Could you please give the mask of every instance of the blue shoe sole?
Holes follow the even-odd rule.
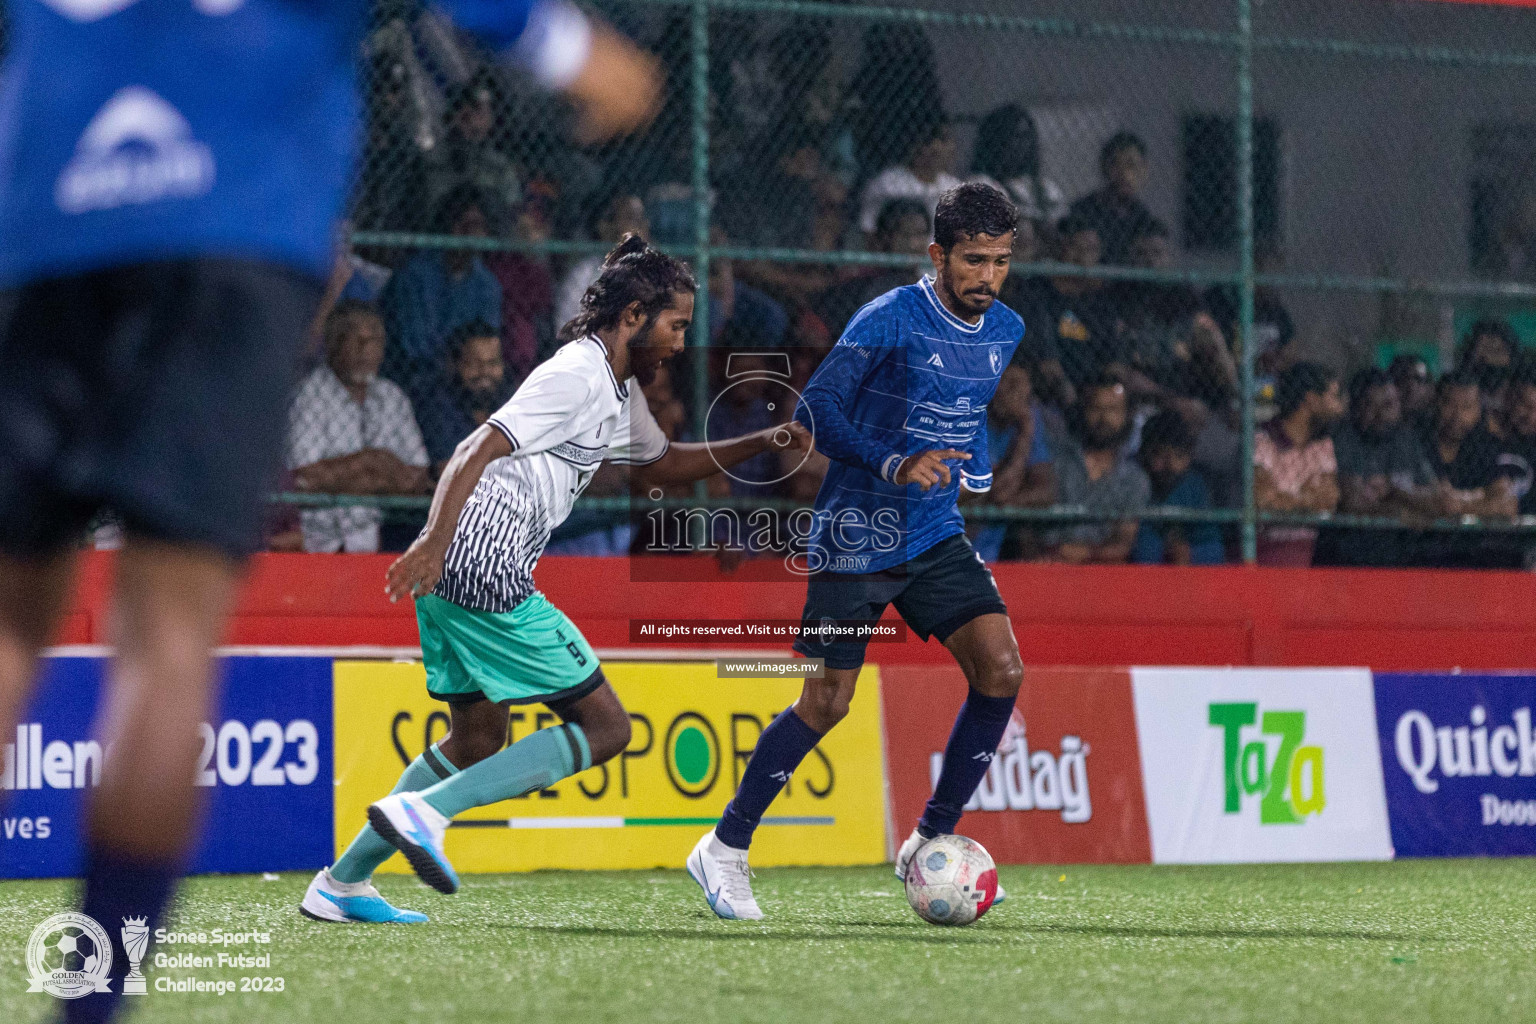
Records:
[[[443,894],[453,895],[458,889],[458,881],[425,848],[404,839],[383,811],[371,805],[368,809],[369,823],[379,835],[398,849],[406,858],[415,872],[422,881]]]
[[[737,920],[734,916],[720,913],[715,904],[709,902],[709,892],[702,879],[694,874],[692,863],[692,856],[691,854],[685,866],[690,878],[694,880],[706,897],[706,902],[717,918],[725,920]],[[703,873],[701,864],[700,873]]]

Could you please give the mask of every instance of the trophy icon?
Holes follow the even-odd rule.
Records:
[[[123,926],[120,932],[123,946],[130,963],[130,969],[124,980],[122,990],[124,995],[147,995],[146,979],[140,970],[140,964],[146,952],[149,938],[149,931],[146,918],[125,917]]]

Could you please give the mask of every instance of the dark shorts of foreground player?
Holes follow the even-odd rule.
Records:
[[[802,617],[802,638],[795,642],[794,650],[808,657],[823,658],[828,669],[856,669],[863,665],[868,637],[840,635],[830,640],[820,639],[815,632],[823,623],[853,624],[877,622],[891,603],[905,621],[923,640],[933,637],[942,642],[968,622],[981,615],[1008,613],[992,575],[963,534],[942,541],[903,564],[874,573],[852,574],[821,572],[809,577],[806,605]]]
[[[162,540],[211,547],[238,558],[260,549],[265,496],[278,477],[298,357],[321,293],[321,282],[283,266],[242,260],[201,258],[139,264],[37,282],[0,294],[0,551],[19,558],[44,557],[74,542],[99,512],[116,511],[131,532]]]

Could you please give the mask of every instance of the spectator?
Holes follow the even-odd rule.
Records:
[[[1193,510],[1205,510],[1213,507],[1211,492],[1200,472],[1192,467],[1196,438],[1185,418],[1173,410],[1164,410],[1151,417],[1142,427],[1139,460],[1149,479],[1151,504]],[[1211,565],[1224,563],[1225,553],[1219,527],[1210,523],[1144,522],[1138,528],[1131,561],[1141,564]]]
[[[1139,524],[1136,517],[1148,504],[1151,486],[1145,473],[1125,452],[1131,429],[1126,388],[1117,380],[1105,376],[1086,383],[1075,414],[1072,434],[1064,441],[1055,466],[1060,503],[1080,506],[1111,521],[1079,524],[1049,531],[1046,542],[1055,560],[1077,563],[1126,563],[1134,544]]]
[[[1499,461],[1510,481],[1511,488],[1517,499],[1519,512],[1523,515],[1536,515],[1536,455],[1536,374],[1531,367],[1522,367],[1516,374],[1510,387],[1507,429]]]
[[[1435,476],[1414,430],[1403,423],[1400,397],[1389,373],[1371,367],[1355,373],[1349,384],[1349,418],[1334,436],[1341,511],[1362,516],[1436,515]],[[1381,567],[1408,564],[1404,532],[1389,530],[1341,529],[1328,531],[1318,548],[1328,550],[1320,562]]]
[[[1237,395],[1237,370],[1219,328],[1193,289],[1186,285],[1124,280],[1108,287],[1108,296],[1115,309],[1126,364],[1114,367],[1135,398],[1177,407],[1198,431],[1212,407],[1221,407]],[[1144,269],[1167,270],[1173,266],[1168,227],[1155,219],[1147,222],[1131,243],[1132,263]]]
[[[830,333],[839,336],[855,313],[864,305],[890,290],[913,283],[920,274],[915,262],[911,267],[882,267],[866,268],[857,275],[829,288],[818,301],[818,314]],[[928,210],[921,201],[909,199],[895,199],[885,204],[877,219],[872,249],[881,253],[907,255],[916,258],[925,257],[932,235]]]
[[[1420,356],[1408,352],[1394,357],[1388,368],[1388,372],[1397,390],[1404,424],[1417,431],[1428,427],[1433,414],[1435,399],[1435,389],[1426,361]]]
[[[288,461],[297,490],[333,494],[418,494],[430,491],[427,453],[407,396],[396,384],[377,376],[385,349],[384,323],[372,306],[344,299],[330,314],[324,330],[326,361],[303,380],[290,411]],[[314,552],[367,552],[379,550],[380,512],[373,508],[352,507],[302,512],[304,550]]]
[[[1100,189],[1078,199],[1070,207],[1070,215],[1096,230],[1103,248],[1102,259],[1107,264],[1125,264],[1131,261],[1131,240],[1154,218],[1139,196],[1148,174],[1147,150],[1144,142],[1135,134],[1123,131],[1115,134],[1103,146],[1100,157],[1100,171],[1105,183]]]
[[[627,234],[632,233],[644,239],[650,238],[650,226],[644,203],[638,195],[619,191],[602,207],[592,226],[594,238],[614,246]],[[560,282],[555,302],[554,321],[557,330],[576,316],[580,309],[581,300],[587,289],[599,277],[605,256],[600,253],[583,258],[572,265]]]
[[[931,223],[940,195],[945,191],[962,183],[952,172],[957,153],[956,146],[948,121],[933,121],[921,133],[914,135],[911,148],[903,162],[886,167],[866,184],[860,200],[859,228],[871,241],[876,229],[879,212],[893,199],[914,199],[923,203]]]
[[[472,186],[502,211],[517,209],[523,198],[520,176],[512,161],[495,147],[492,137],[496,124],[497,98],[492,77],[482,72],[451,91],[445,116],[446,130],[444,141],[429,154],[426,173],[426,203],[433,209],[454,189],[465,184]]]
[[[1005,368],[987,412],[988,448],[994,471],[993,485],[986,494],[970,496],[977,502],[997,506],[1045,507],[1055,503],[1056,487],[1052,450],[1042,409],[1033,397],[1030,368],[1017,360]],[[1001,557],[1010,528],[1007,523],[988,523],[975,532],[974,547],[985,561],[995,562]]]
[[[445,356],[447,341],[453,331],[471,322],[485,322],[499,333],[502,298],[501,286],[472,249],[419,250],[394,274],[380,298],[391,345],[385,372],[410,393],[420,394],[435,385]],[[466,185],[453,189],[441,202],[436,219],[437,231],[461,237],[485,237],[490,233],[485,201],[474,187]]]
[[[412,231],[423,226],[419,211],[420,197],[425,187],[425,148],[434,140],[423,127],[421,91],[408,59],[392,52],[378,51],[369,59],[366,149],[359,192],[351,217],[364,230]]]
[[[546,255],[496,251],[483,257],[484,264],[496,280],[501,292],[501,347],[506,377],[516,385],[537,365],[551,354],[556,344],[553,319],[554,283]],[[545,192],[543,182],[534,181],[517,217],[516,233],[521,240],[534,242],[547,241],[552,233],[554,198]]]
[[[1477,377],[1481,391],[1484,414],[1484,427],[1496,438],[1503,437],[1505,402],[1511,370],[1519,350],[1518,337],[1503,319],[1488,318],[1477,321],[1464,337],[1458,347],[1456,368],[1468,371]]]
[[[1255,288],[1253,332],[1256,376],[1271,380],[1296,360],[1295,328],[1287,309],[1276,290],[1269,285],[1260,285]],[[1216,285],[1208,289],[1204,297],[1206,306],[1236,350],[1242,339],[1239,311],[1239,297],[1237,287],[1228,285]],[[1279,268],[1279,254],[1271,250],[1257,253],[1257,269],[1259,273],[1275,273]]]
[[[1000,291],[1000,301],[1019,313],[1025,324],[1025,335],[1014,360],[1027,362],[1032,368],[1033,394],[1060,412],[1075,404],[1075,390],[1063,367],[1057,339],[1053,290],[1048,280],[1014,269],[1005,280]],[[1037,261],[1040,238],[1033,221],[1021,218],[1015,233],[1012,262],[1015,268]]]
[[[996,108],[985,116],[978,125],[971,170],[973,180],[981,180],[1002,188],[1015,203],[1022,218],[1030,220],[1038,233],[1057,222],[1068,213],[1065,196],[1060,186],[1042,175],[1039,137],[1034,119],[1023,106],[1010,103]]]
[[[1499,444],[1483,425],[1484,413],[1478,379],[1469,367],[1444,375],[1437,386],[1435,412],[1430,431],[1423,436],[1424,453],[1436,477],[1436,506],[1443,517],[1456,518],[1467,515],[1488,518],[1510,518],[1518,513],[1518,503],[1511,478],[1512,466],[1500,464]],[[1483,538],[1467,534],[1439,532],[1426,536],[1420,545],[1418,563],[1435,566],[1495,568],[1517,566],[1520,559],[1510,544],[1495,538]]]
[[[736,279],[732,259],[717,256],[709,264],[709,315],[711,344],[728,347],[781,348],[785,343],[789,325],[788,315],[782,306],[760,290]],[[730,244],[724,233],[717,228],[713,233],[713,244],[718,247]]]
[[[933,46],[922,27],[911,23],[874,23],[863,32],[861,63],[850,81],[849,113],[857,163],[868,173],[903,159],[943,118],[943,100]]]
[[[501,341],[487,323],[473,322],[454,331],[448,347],[448,366],[443,379],[418,409],[418,418],[434,476],[440,473],[458,444],[507,401],[513,389],[507,385]]]
[[[1115,311],[1102,281],[1092,277],[1059,276],[1046,279],[1028,278],[1004,300],[1025,318],[1027,345],[1032,356],[1043,363],[1058,362],[1073,389],[1080,390],[1085,383],[1104,374],[1109,366],[1127,361],[1118,340]],[[1058,228],[1059,261],[1090,269],[1099,265],[1101,249],[1097,230],[1084,220],[1069,215]],[[1033,343],[1028,341],[1032,323],[1039,326]],[[1070,404],[1070,398],[1062,397],[1063,408]]]
[[[1261,511],[1283,513],[1330,513],[1336,511],[1340,499],[1334,446],[1328,432],[1344,412],[1338,379],[1330,370],[1316,363],[1299,362],[1282,372],[1276,388],[1277,415],[1255,436],[1255,502]],[[1318,532],[1312,527],[1275,526],[1262,528],[1258,540],[1258,562],[1264,565],[1301,567],[1310,566]]]
[[[721,182],[720,220],[729,235],[751,247],[832,250],[840,247],[847,188],[825,164],[814,127],[796,119],[778,123],[758,150],[758,159],[743,165]],[[802,306],[830,285],[836,276],[833,268],[813,263],[754,261],[737,266],[738,274],[785,302]]]

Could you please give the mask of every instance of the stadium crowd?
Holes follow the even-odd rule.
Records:
[[[718,86],[710,198],[714,244],[830,251],[860,249],[914,258],[911,266],[712,259],[708,276],[710,360],[678,363],[645,393],[668,436],[690,438],[695,373],[718,395],[725,382],[723,353],[784,352],[797,391],[863,303],[918,278],[939,193],[963,180],[987,180],[1008,192],[1021,211],[1014,261],[1172,269],[1171,231],[1140,198],[1148,175],[1147,144],[1129,131],[1113,134],[1099,153],[1100,187],[1073,200],[1041,172],[1039,136],[1028,110],[1009,103],[979,121],[969,161],[962,162],[921,32],[878,25],[865,38],[864,66],[846,90],[828,73],[823,33],[789,28],[762,49],[754,71]],[[999,298],[1022,315],[1027,331],[987,417],[995,486],[971,505],[1083,508],[1097,521],[977,523],[972,540],[987,559],[1213,564],[1235,559],[1233,526],[1143,519],[1146,508],[1231,509],[1242,504],[1236,296],[1230,288],[1013,273]],[[451,452],[547,356],[599,269],[602,257],[554,258],[469,248],[345,251],[315,333],[315,362],[293,406],[289,461],[294,489],[326,493],[424,495]],[[1536,510],[1536,363],[1503,321],[1480,321],[1463,340],[1456,365],[1438,379],[1413,355],[1339,379],[1334,370],[1299,357],[1296,328],[1280,296],[1262,287],[1255,296],[1254,353],[1263,396],[1254,456],[1257,507],[1272,513],[1346,513],[1415,522],[1471,516],[1502,521]],[[357,227],[534,241],[576,235],[611,243],[633,231],[659,244],[693,239],[692,146],[681,87],[648,134],[602,156],[550,145],[535,132],[505,130],[517,113],[498,79],[475,74],[445,95],[440,121],[426,117],[416,59],[389,42],[388,25],[375,35],[368,158],[354,214]],[[1528,542],[1512,534],[1274,525],[1260,529],[1261,564],[1526,566]],[[273,523],[273,547],[322,551],[397,549],[416,531],[367,508],[310,510]],[[549,549],[558,553],[626,553],[636,542],[629,527],[578,510]],[[824,466],[815,460],[773,486],[716,477],[710,494],[812,500]],[[735,431],[767,425],[745,389],[720,410]],[[608,466],[586,493],[625,494],[623,474]],[[898,70],[903,105],[880,101]]]

